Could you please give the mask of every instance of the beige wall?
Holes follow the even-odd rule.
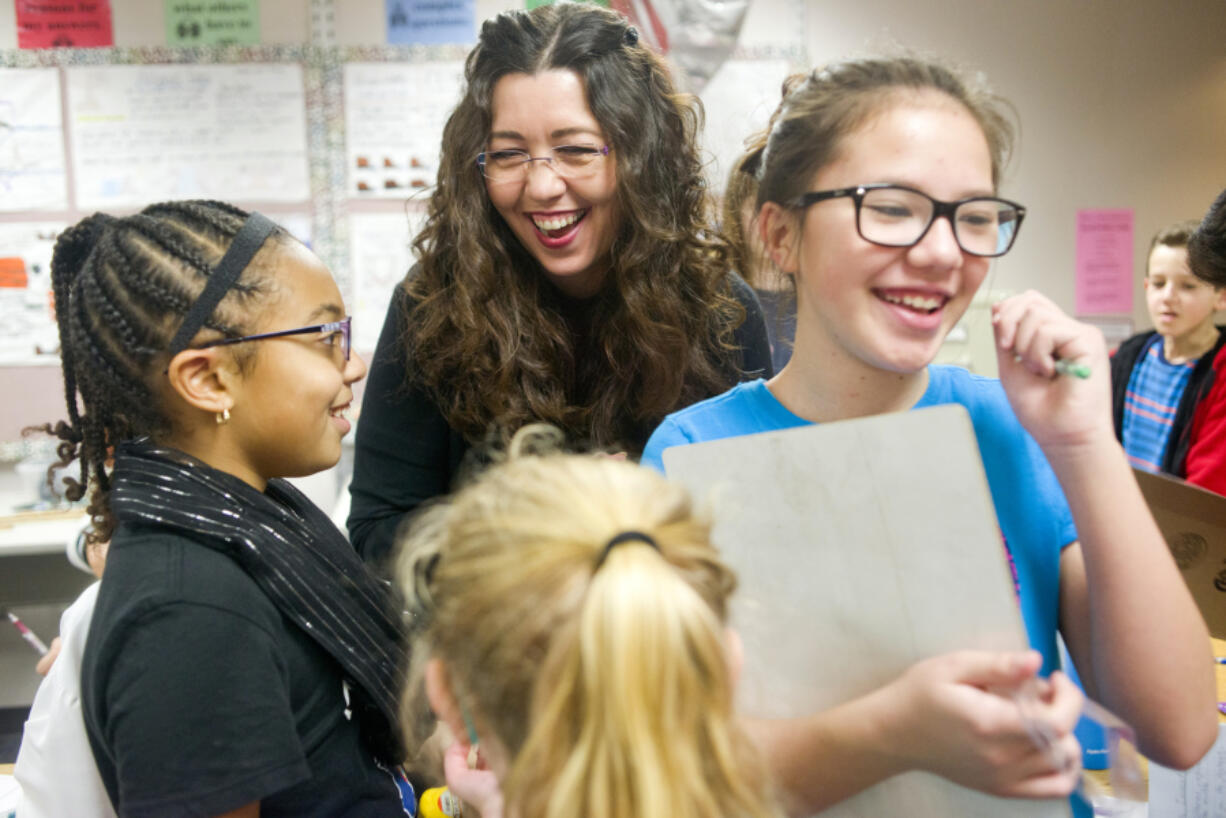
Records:
[[[1016,105],[1022,125],[1020,148],[1005,180],[1004,193],[1028,205],[1029,214],[1017,247],[999,263],[989,286],[996,290],[1041,289],[1070,310],[1074,301],[1075,212],[1080,208],[1134,208],[1137,268],[1134,317],[1139,327],[1149,325],[1139,284],[1142,256],[1154,230],[1175,220],[1199,217],[1226,183],[1226,6],[1221,0],[1076,0],[812,0],[806,4],[806,42],[810,58],[817,62],[853,53],[903,47],[943,55],[983,70],[996,89]]]

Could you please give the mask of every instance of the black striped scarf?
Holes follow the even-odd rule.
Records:
[[[118,521],[158,526],[192,535],[192,540],[235,559],[286,616],[308,634],[341,666],[353,689],[353,707],[370,748],[384,760],[397,764],[405,757],[397,723],[397,696],[407,663],[403,626],[389,586],[372,574],[330,519],[286,480],[271,479],[264,494],[232,475],[218,470],[178,450],[162,447],[146,439],[122,443],[116,451],[110,505]]]

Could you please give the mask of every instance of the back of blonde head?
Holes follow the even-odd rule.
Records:
[[[456,696],[484,732],[492,732],[506,748],[511,764],[502,784],[507,814],[525,818],[668,818],[778,815],[768,795],[765,775],[732,717],[733,687],[724,622],[735,579],[709,543],[708,525],[693,514],[686,492],[645,469],[612,459],[571,455],[510,458],[421,520],[402,554],[399,575],[411,599],[420,601],[426,624],[413,661],[441,658]],[[643,532],[659,546],[635,539],[615,546],[598,566],[607,541],[625,531]],[[418,686],[410,684],[405,713],[418,712]]]

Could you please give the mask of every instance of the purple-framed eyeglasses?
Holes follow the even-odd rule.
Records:
[[[583,178],[595,173],[611,149],[608,145],[597,146],[587,145],[560,145],[550,148],[548,155],[536,157],[521,149],[506,149],[479,153],[475,162],[485,177],[496,183],[519,181],[526,178],[530,167],[534,162],[543,162],[561,177],[571,179]]]
[[[196,346],[197,349],[236,344],[240,343],[294,335],[318,333],[331,335],[338,341],[345,361],[350,360],[351,346],[351,317],[348,316],[338,321],[272,332],[232,338],[221,339]]]

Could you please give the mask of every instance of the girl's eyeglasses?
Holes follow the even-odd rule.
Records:
[[[524,150],[512,149],[483,152],[477,156],[476,163],[485,177],[496,183],[521,181],[527,177],[528,170],[534,162],[544,162],[559,176],[570,179],[581,178],[594,174],[610,151],[608,144],[600,147],[575,145],[559,145],[551,148],[548,156],[534,157]]]
[[[351,317],[346,317],[339,321],[285,330],[239,337],[222,339],[202,344],[194,348],[200,349],[294,335],[319,333],[335,335],[345,362],[350,359],[351,343]]]
[[[804,209],[823,200],[848,197],[855,202],[857,231],[864,240],[878,245],[892,247],[910,247],[921,241],[938,217],[948,218],[959,247],[968,254],[985,257],[999,257],[1009,252],[1027,210],[1021,204],[994,197],[971,197],[953,202],[937,200],[920,191],[905,186],[886,184],[869,184],[855,187],[806,193],[791,202],[792,206]]]

